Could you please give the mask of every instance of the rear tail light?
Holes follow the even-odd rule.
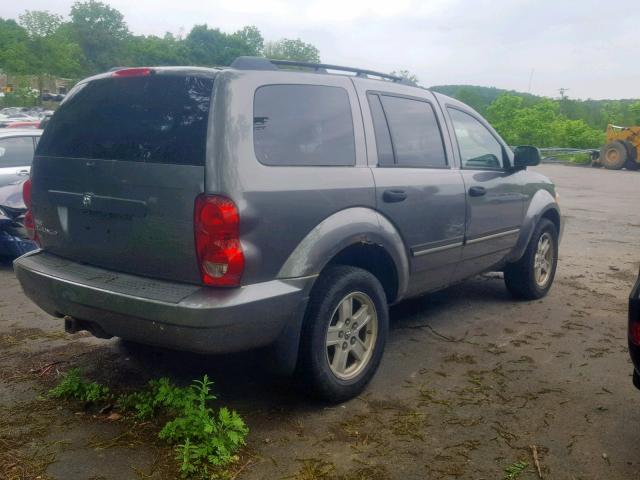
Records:
[[[244,256],[239,236],[239,215],[236,205],[228,198],[222,196],[202,194],[196,198],[194,224],[196,249],[202,282],[206,285],[215,286],[239,286],[244,267]]]
[[[27,209],[25,214],[23,223],[28,236],[33,240],[37,242],[38,240],[36,231],[35,226],[35,222],[32,211],[32,206],[31,191],[32,183],[30,178],[24,182],[23,187],[23,200]]]
[[[636,346],[640,346],[640,275],[635,285],[630,296],[629,302],[628,321],[628,333],[629,341]]]
[[[640,347],[640,323],[636,321],[634,322],[630,322],[629,325],[629,341],[635,345]]]

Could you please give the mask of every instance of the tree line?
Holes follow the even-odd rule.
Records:
[[[168,32],[163,36],[147,35],[135,35],[129,30],[122,13],[106,4],[95,0],[74,2],[67,19],[60,15],[44,11],[26,11],[17,20],[0,18],[0,71],[12,75],[48,75],[65,78],[78,79],[119,66],[146,65],[174,65],[221,66],[228,65],[238,56],[245,55],[315,62],[320,62],[320,54],[316,47],[299,39],[282,39],[266,42],[256,26],[247,26],[235,32],[227,33],[206,24],[196,25],[185,35],[175,35]]]
[[[532,144],[541,147],[598,148],[605,142],[605,129],[608,124],[627,126],[640,125],[640,101],[636,99],[616,100],[581,100],[571,99],[564,96],[554,99],[518,92],[488,87],[456,85],[433,86],[432,89],[454,97],[468,104],[486,117],[510,145]]]

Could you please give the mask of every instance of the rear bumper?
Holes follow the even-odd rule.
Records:
[[[98,326],[99,336],[115,336],[141,343],[201,353],[224,353],[245,350],[268,345],[274,342],[285,329],[300,324],[314,277],[277,280],[231,289],[216,289],[152,279],[114,272],[74,262],[40,251],[35,251],[14,260],[14,270],[26,295],[46,312],[58,317],[69,316],[75,319],[74,326]]]

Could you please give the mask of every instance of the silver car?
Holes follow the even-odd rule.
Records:
[[[19,129],[0,129],[0,187],[22,180],[29,176],[31,165],[33,160],[35,147],[42,133],[42,130],[32,129]]]
[[[50,121],[37,148],[31,179],[26,186],[27,222],[42,248],[15,260],[15,272],[26,294],[48,313],[64,319],[67,331],[87,330],[102,338],[115,336],[142,343],[206,353],[221,353],[261,347],[281,372],[294,373],[298,385],[324,399],[337,402],[358,394],[373,376],[381,360],[388,333],[388,305],[446,287],[483,271],[503,270],[507,288],[516,298],[537,299],[549,292],[555,274],[562,223],[554,186],[546,177],[526,169],[540,161],[538,149],[525,146],[511,150],[487,122],[467,105],[389,75],[351,68],[241,57],[228,68],[165,67],[121,69],[82,80],[70,93]]]

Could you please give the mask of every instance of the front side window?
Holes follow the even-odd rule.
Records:
[[[7,167],[31,166],[34,153],[34,147],[33,138],[30,136],[25,136],[21,137],[16,137],[0,139],[0,168]]]
[[[347,166],[355,164],[355,143],[353,121],[347,90],[337,87],[310,85],[270,85],[257,88],[254,99],[254,118],[253,125],[255,154],[260,162],[266,165],[281,166]]]
[[[501,145],[498,141],[485,126],[472,116],[457,109],[449,108],[448,110],[453,124],[462,162],[462,168],[471,169],[502,169],[504,166],[503,149]]]

